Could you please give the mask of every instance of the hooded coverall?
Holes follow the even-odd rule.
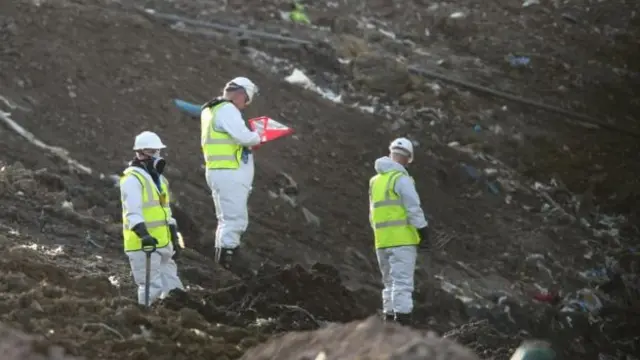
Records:
[[[231,102],[224,100],[219,100],[206,104],[201,113],[201,143],[206,165],[206,179],[212,193],[218,222],[215,239],[216,248],[235,249],[240,245],[240,237],[246,231],[248,224],[248,213],[247,204],[254,177],[254,159],[249,147],[259,144],[261,140],[259,134],[248,129],[240,112]]]
[[[125,170],[120,182],[121,199],[123,210],[123,227],[124,249],[129,259],[133,277],[135,282],[138,286],[138,304],[145,304],[146,258],[146,254],[142,251],[141,239],[131,230],[135,225],[144,222],[151,236],[157,240],[156,251],[151,254],[149,297],[150,303],[159,298],[163,298],[173,289],[184,289],[183,285],[178,276],[176,263],[172,258],[174,253],[169,226],[177,224],[171,213],[168,182],[162,175],[158,176],[160,185],[155,183],[149,173],[140,167],[130,166]]]
[[[417,255],[417,245],[421,242],[417,230],[428,226],[413,180],[409,175],[405,167],[388,157],[383,157],[376,160],[375,167],[377,175],[371,178],[369,191],[370,203],[370,222],[374,232],[377,258],[381,272],[383,285],[382,296],[383,311],[385,315],[396,314],[410,314],[413,309],[412,293],[414,288],[414,274]]]

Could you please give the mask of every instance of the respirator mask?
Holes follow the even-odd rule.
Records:
[[[157,151],[150,155],[150,158],[144,161],[146,167],[149,172],[153,171],[160,175],[162,174],[164,170],[166,165],[166,161],[160,154],[160,150],[157,150]]]

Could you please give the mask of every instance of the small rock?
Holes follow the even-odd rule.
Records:
[[[349,59],[357,57],[358,55],[366,53],[370,51],[370,49],[366,42],[362,39],[348,34],[341,34],[336,41],[337,45],[336,48],[336,52],[339,57]]]

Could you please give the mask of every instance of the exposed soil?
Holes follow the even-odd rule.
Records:
[[[477,355],[452,341],[431,336],[402,327],[395,324],[385,324],[378,318],[373,317],[363,322],[354,322],[344,325],[332,324],[323,329],[314,332],[294,333],[286,335],[250,350],[241,359],[265,360],[270,359],[296,360],[301,359],[328,359],[345,360],[354,358],[371,360],[376,359],[419,359],[432,358],[456,360],[474,360],[478,359]]]
[[[426,12],[430,4],[402,1],[357,6],[351,0],[335,6],[311,4],[311,19],[332,29],[304,29],[281,23],[274,14],[286,6],[276,1],[262,1],[261,11],[230,0],[226,9],[208,2],[134,1],[127,5],[109,1],[62,0],[42,1],[17,0],[0,2],[0,110],[48,145],[64,148],[72,158],[92,169],[89,174],[19,136],[7,126],[0,127],[0,321],[14,329],[42,337],[29,347],[46,353],[51,345],[61,346],[67,354],[93,359],[208,359],[266,358],[299,359],[297,341],[316,342],[308,351],[336,350],[327,359],[352,358],[372,350],[391,360],[397,347],[406,346],[421,335],[368,320],[360,334],[350,325],[331,325],[367,318],[379,309],[379,280],[367,217],[367,185],[375,158],[384,154],[390,138],[408,134],[420,143],[412,171],[432,223],[436,252],[420,260],[416,281],[415,327],[433,330],[472,349],[481,358],[507,359],[523,339],[544,338],[565,358],[620,357],[637,352],[640,314],[636,216],[640,176],[637,139],[604,130],[587,129],[531,108],[503,102],[410,74],[393,57],[402,54],[406,63],[430,66],[445,58],[456,75],[541,100],[565,99],[558,104],[599,117],[610,116],[617,126],[638,128],[637,37],[638,21],[633,2],[573,4],[581,25],[558,25],[563,10],[544,0],[539,7],[520,9],[521,1],[459,2]],[[170,102],[174,97],[198,103],[216,95],[226,80],[244,74],[260,85],[261,94],[246,116],[269,115],[295,128],[297,134],[256,150],[257,173],[250,205],[251,224],[243,243],[250,260],[262,265],[254,279],[243,281],[214,265],[211,259],[215,216],[201,165],[198,123],[179,113]],[[111,176],[124,169],[134,135],[143,130],[156,130],[168,145],[168,175],[177,199],[174,211],[189,247],[179,260],[180,274],[188,287],[146,310],[137,306],[126,257],[122,254],[120,197]],[[203,19],[244,20],[254,28],[275,29],[318,41],[330,39],[329,46],[287,48],[253,40],[243,49],[231,35],[211,38],[176,31],[133,8],[136,4]],[[351,101],[389,101],[403,116],[377,111],[373,115],[325,99],[283,81],[247,55],[259,51],[287,58],[333,89],[342,89]],[[522,51],[553,52],[552,59],[534,60],[532,72],[501,68],[504,53]],[[385,18],[385,28],[415,43],[402,46],[363,30],[352,22],[360,16]],[[604,304],[596,311],[564,309],[578,289],[593,289]],[[581,274],[607,263],[607,275],[602,284]],[[288,335],[256,347],[278,333],[327,327],[314,333]],[[459,20],[447,17],[463,8],[476,10],[477,15]],[[561,297],[555,301],[533,301],[545,289]],[[498,170],[470,179],[469,167]],[[532,188],[533,180],[548,184],[553,177],[560,186]],[[625,215],[626,220],[613,224],[604,215]],[[431,56],[417,56],[416,46],[430,50]],[[319,223],[310,222],[302,209],[317,216]],[[337,339],[346,340],[349,346],[338,349]],[[346,67],[337,56],[354,60]],[[59,350],[48,358],[62,360]],[[430,21],[416,22],[415,13]],[[425,26],[436,35],[426,38]],[[383,334],[389,343],[377,341]]]

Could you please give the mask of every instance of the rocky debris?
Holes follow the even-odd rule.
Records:
[[[370,92],[376,94],[384,94],[391,98],[396,98],[404,94],[410,89],[411,83],[411,77],[406,66],[391,57],[383,56],[370,52],[359,54],[353,61],[352,66],[352,72],[354,80],[357,84],[363,86]]]
[[[352,35],[346,34],[338,35],[334,46],[336,50],[336,54],[342,58],[348,60],[355,58],[361,54],[365,54],[371,51],[370,47],[364,39]]]
[[[501,359],[505,359],[509,357],[513,350],[523,339],[519,336],[500,331],[488,321],[484,320],[473,321],[451,330],[445,333],[443,337],[466,345],[476,354],[484,358],[492,357]]]
[[[125,260],[114,257],[105,262],[102,256],[96,257],[93,248],[85,249],[71,245],[46,246],[33,244],[27,246],[28,240],[14,232],[10,239],[0,234],[0,248],[4,255],[0,262],[0,308],[6,309],[0,316],[1,321],[17,324],[30,333],[45,334],[50,341],[59,343],[72,354],[89,358],[112,359],[131,358],[184,359],[186,355],[197,358],[234,359],[240,357],[244,351],[267,339],[268,334],[294,330],[316,329],[330,322],[342,322],[365,317],[373,311],[371,305],[361,301],[341,285],[336,268],[320,264],[308,271],[299,266],[264,269],[251,281],[230,283],[217,289],[204,289],[196,286],[187,292],[175,291],[148,311],[136,304],[133,298],[134,291]],[[205,283],[190,273],[183,276],[186,281],[194,280],[195,284]],[[224,273],[213,274],[210,267],[202,277],[224,277]],[[180,264],[190,263],[193,267],[195,262],[183,259]],[[102,251],[102,255],[114,256]]]
[[[341,16],[332,16],[331,23],[331,29],[333,33],[338,34],[348,34],[352,35],[361,36],[363,32],[358,23],[353,17],[343,15]]]
[[[2,359],[7,360],[81,360],[81,358],[65,355],[64,349],[58,346],[52,345],[42,338],[28,335],[9,327],[5,324],[0,323],[0,354],[2,354]]]
[[[331,266],[317,263],[308,271],[298,265],[272,268],[264,267],[259,270],[254,278],[213,291],[194,290],[187,293],[177,292],[160,302],[161,307],[178,311],[186,307],[197,311],[208,321],[218,321],[238,327],[254,327],[261,323],[261,330],[271,332],[315,329],[328,322],[342,322],[365,317],[376,309],[369,304],[359,303],[356,297],[341,284],[337,270]]]
[[[384,323],[377,317],[371,317],[364,321],[352,322],[345,324],[331,324],[321,329],[310,332],[291,333],[265,343],[247,351],[241,359],[246,360],[266,360],[270,359],[297,360],[307,359],[316,360],[348,360],[352,359],[373,360],[407,360],[430,359],[457,360],[480,360],[476,354],[452,341],[438,337],[431,333],[420,332],[396,324]]]

